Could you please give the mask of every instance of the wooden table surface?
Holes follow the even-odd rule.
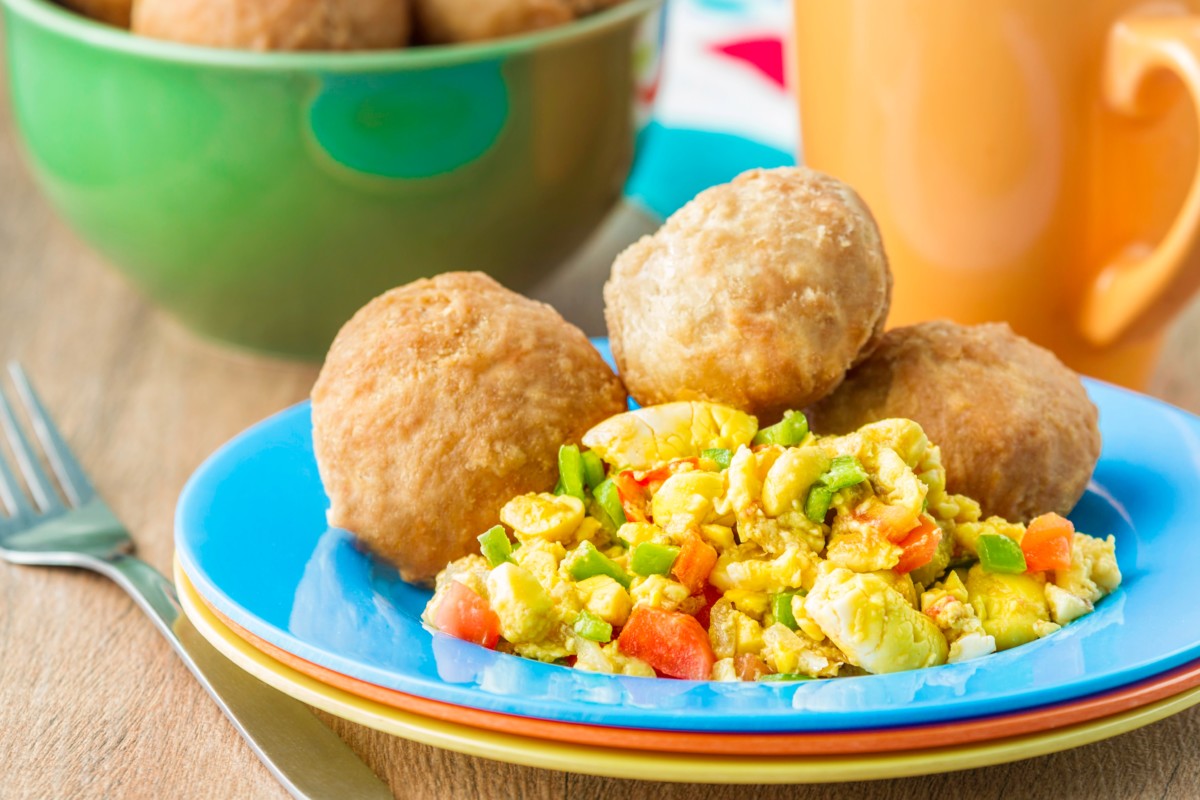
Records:
[[[177,496],[193,468],[226,439],[259,419],[307,396],[316,367],[241,356],[197,340],[150,307],[135,291],[58,220],[35,187],[19,157],[5,96],[0,97],[0,360],[17,358],[26,365],[101,493],[134,533],[141,556],[165,572],[172,561],[172,516]],[[83,572],[0,565],[0,798],[142,797],[269,798],[285,796],[140,611],[113,583]],[[1200,795],[1200,712],[1198,708],[1112,740],[1015,764],[913,779],[803,787],[730,787],[649,783],[574,775],[514,766],[430,748],[322,715],[401,797],[659,798],[766,798],[1033,797],[1186,798]],[[1178,405],[1200,412],[1200,309],[1193,308],[1175,327],[1151,391]],[[596,320],[597,298],[569,311],[579,320]],[[559,283],[543,294],[562,301],[581,296]]]

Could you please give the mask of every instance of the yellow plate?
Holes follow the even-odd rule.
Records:
[[[174,575],[183,610],[203,636],[236,664],[272,686],[308,704],[345,719],[418,742],[458,752],[521,765],[604,776],[661,781],[724,783],[809,783],[894,778],[974,768],[1029,758],[1088,744],[1142,727],[1200,703],[1200,688],[1191,689],[1173,697],[1117,715],[1048,732],[969,745],[873,755],[764,757],[697,755],[625,750],[559,743],[482,730],[412,714],[353,695],[310,678],[265,655],[238,637],[206,608],[177,562]]]

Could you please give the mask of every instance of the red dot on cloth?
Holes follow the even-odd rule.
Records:
[[[767,37],[763,38],[740,40],[711,46],[714,51],[748,63],[779,87],[786,88],[783,47],[783,40],[778,37]]]

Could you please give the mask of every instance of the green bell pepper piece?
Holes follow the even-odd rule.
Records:
[[[809,429],[806,417],[802,412],[796,411],[785,412],[784,418],[774,425],[759,430],[752,440],[752,444],[777,444],[785,446],[797,445],[807,436]]]
[[[491,567],[496,567],[505,562],[514,562],[512,555],[512,546],[504,527],[499,524],[477,537],[482,554],[488,561]]]
[[[597,502],[614,525],[615,529],[626,523],[626,519],[617,488],[611,478],[606,478],[593,489],[593,495]]]
[[[605,478],[605,471],[603,462],[597,453],[591,450],[586,450],[581,453],[581,457],[585,480],[588,488],[594,491],[597,487]]]
[[[792,599],[799,593],[793,592],[785,592],[771,595],[771,606],[772,614],[776,622],[781,623],[793,631],[797,629],[798,625],[792,610]]]
[[[721,470],[728,469],[733,455],[731,450],[720,448],[715,449],[706,449],[702,451],[701,456],[715,462]]]
[[[805,504],[805,515],[813,522],[819,524],[824,522],[832,502],[833,492],[826,486],[816,483],[810,489]]]
[[[757,680],[761,682],[785,682],[813,680],[813,676],[806,675],[798,673],[774,673],[760,676]]]
[[[558,495],[566,494],[576,497],[582,501],[586,500],[584,489],[585,480],[584,465],[579,448],[575,445],[564,445],[559,448],[558,457],[559,478],[554,493]]]
[[[588,610],[584,610],[577,617],[573,627],[575,633],[582,638],[597,642],[604,643],[611,641],[612,635],[612,625]]]
[[[1026,571],[1026,563],[1023,552],[1019,544],[1009,537],[998,534],[981,534],[976,541],[976,547],[983,570],[988,572],[1018,574]]]
[[[631,576],[614,561],[598,551],[590,541],[585,541],[575,549],[567,567],[569,573],[574,580],[579,581],[599,575],[607,575],[615,580],[628,590],[632,580]]]
[[[854,456],[837,456],[832,460],[830,468],[818,480],[834,492],[854,486],[868,479],[868,474],[859,461]]]
[[[644,542],[635,546],[631,552],[629,558],[630,569],[636,574],[643,576],[668,574],[680,551],[679,547],[648,542]]]
[[[854,486],[868,479],[867,473],[858,460],[852,456],[837,456],[832,461],[828,470],[820,476],[810,489],[805,505],[805,514],[814,523],[823,523],[830,507],[833,496],[837,491]]]

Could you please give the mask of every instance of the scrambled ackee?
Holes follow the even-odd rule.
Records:
[[[1051,513],[1024,524],[982,517],[976,501],[947,492],[940,452],[915,421],[885,419],[843,436],[816,437],[801,413],[791,412],[778,424],[760,430],[754,417],[730,408],[704,402],[677,402],[619,414],[594,427],[582,438],[586,449],[565,445],[559,453],[560,480],[554,492],[516,496],[501,510],[499,524],[480,536],[481,553],[453,561],[441,573],[423,618],[445,633],[519,655],[597,672],[712,680],[791,680],[901,671],[975,658],[1041,638],[1084,614],[1121,583],[1113,536],[1102,540],[1073,530],[1070,521]]]

